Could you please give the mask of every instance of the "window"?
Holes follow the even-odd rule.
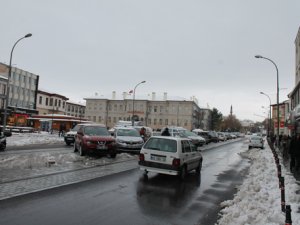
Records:
[[[158,124],[157,123],[157,119],[154,119],[154,125]]]
[[[45,105],[48,106],[49,102],[49,100],[50,99],[46,98],[46,102]]]
[[[188,141],[184,141],[180,142],[182,143],[182,151],[183,153],[190,152],[191,152],[190,145]]]
[[[168,119],[165,119],[165,125],[168,125]]]
[[[39,104],[42,104],[42,96],[39,96]]]
[[[162,125],[163,124],[163,120],[161,119],[159,119],[159,125]]]
[[[151,125],[151,119],[148,119],[148,125]]]
[[[50,106],[53,106],[53,98],[50,98]]]
[[[55,106],[57,106],[57,99],[55,99]]]
[[[157,106],[154,106],[154,112],[157,112]]]
[[[102,122],[102,118],[103,117],[99,116],[99,122]]]
[[[61,107],[61,100],[58,101],[58,106]]]

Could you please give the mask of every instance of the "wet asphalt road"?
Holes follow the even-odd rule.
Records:
[[[80,224],[92,225],[96,224],[111,225],[119,224],[138,225],[164,225],[168,224],[181,225],[197,224],[206,225],[215,224],[220,209],[219,203],[228,199],[232,199],[236,185],[240,184],[250,164],[247,159],[240,157],[238,153],[242,151],[246,151],[247,147],[242,141],[228,144],[212,149],[203,152],[204,161],[200,177],[194,173],[190,173],[184,182],[179,181],[176,177],[149,173],[149,180],[143,180],[142,172],[136,169],[76,184],[66,186],[0,201],[0,224],[27,225],[51,225],[56,224],[73,225]]]

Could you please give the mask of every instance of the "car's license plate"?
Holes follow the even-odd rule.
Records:
[[[67,140],[73,140],[75,138],[70,137],[66,137]]]
[[[151,160],[162,162],[165,162],[166,161],[166,157],[164,156],[157,156],[151,155]]]
[[[107,148],[107,146],[103,145],[98,145],[97,148],[99,150],[106,150]]]

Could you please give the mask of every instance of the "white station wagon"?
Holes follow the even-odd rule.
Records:
[[[171,175],[178,175],[183,180],[189,171],[196,170],[197,173],[200,173],[201,168],[203,159],[201,154],[196,147],[189,139],[185,138],[174,137],[164,136],[152,136],[144,145],[140,152],[139,163],[140,169],[144,171],[146,177],[148,172],[152,172]]]

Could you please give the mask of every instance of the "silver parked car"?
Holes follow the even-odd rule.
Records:
[[[142,137],[141,137],[139,133],[135,128],[131,127],[116,127],[114,132],[114,136],[116,139],[116,140],[118,151],[123,152],[121,151],[128,152],[137,152],[139,153],[144,143],[144,141]]]

